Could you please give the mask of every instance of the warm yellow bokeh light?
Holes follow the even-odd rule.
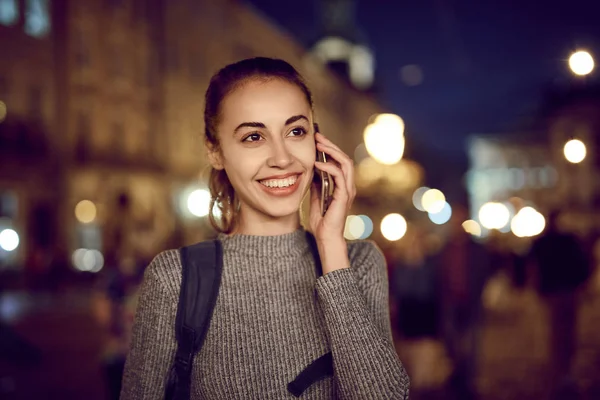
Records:
[[[380,227],[383,237],[390,241],[396,241],[402,238],[406,234],[407,230],[407,223],[405,219],[402,215],[396,213],[392,213],[385,216],[381,222]]]
[[[402,159],[405,147],[404,128],[404,123],[400,117],[394,114],[380,114],[374,121],[366,127],[363,136],[366,149],[369,155],[378,162],[385,165],[392,165],[397,163]]]
[[[441,211],[444,207],[446,203],[446,199],[444,194],[440,190],[436,189],[428,189],[423,195],[421,201],[421,205],[426,212],[430,213],[435,214]]]
[[[417,189],[416,189],[413,194],[412,199],[414,207],[420,211],[426,211],[422,203],[423,195],[431,188],[425,187],[421,187]]]
[[[385,127],[397,133],[404,134],[405,125],[403,119],[399,116],[395,114],[387,113],[382,113],[375,118],[374,123]]]
[[[344,233],[344,237],[348,240],[356,240],[362,237],[365,233],[366,227],[364,220],[360,217],[356,215],[349,215],[346,219],[346,223]]]
[[[525,207],[519,211],[511,221],[511,231],[518,237],[531,237],[539,235],[544,229],[546,224],[544,216],[532,207]]]
[[[92,201],[88,200],[82,200],[76,205],[75,210],[75,215],[78,221],[82,223],[90,223],[94,221],[97,213],[97,209],[95,205]]]
[[[569,162],[574,163],[580,163],[585,159],[587,152],[585,144],[581,141],[577,139],[572,139],[567,142],[564,147],[564,153],[565,157]]]
[[[501,229],[507,225],[509,221],[510,217],[510,212],[505,204],[494,202],[490,202],[485,204],[480,208],[479,213],[479,219],[483,227],[487,229]]]
[[[474,236],[480,237],[482,234],[481,225],[480,227],[479,223],[473,220],[467,220],[463,222],[462,226],[465,231],[466,232]]]
[[[570,56],[569,61],[569,67],[573,73],[579,76],[584,76],[590,74],[593,70],[595,66],[594,60],[590,53],[586,51],[577,51]]]
[[[211,196],[209,191],[205,189],[197,189],[192,192],[188,195],[187,202],[187,207],[190,213],[198,217],[203,217],[209,214],[210,206]]]

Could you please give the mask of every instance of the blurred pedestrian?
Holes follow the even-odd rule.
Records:
[[[477,394],[476,383],[476,372],[479,347],[482,313],[482,294],[485,284],[491,273],[490,256],[484,247],[473,240],[472,236],[464,231],[462,224],[468,217],[466,209],[455,205],[452,217],[449,223],[449,236],[445,245],[436,257],[436,261],[438,280],[438,291],[440,302],[441,331],[448,355],[453,362],[453,371],[448,381],[449,388],[461,399],[475,398]]]
[[[561,232],[558,226],[559,213],[555,211],[549,214],[547,229],[541,236],[534,241],[531,250],[532,267],[530,277],[534,281],[547,310],[549,319],[550,367],[550,382],[556,385],[557,391],[566,386],[571,386],[571,370],[575,347],[577,332],[578,296],[579,290],[588,279],[591,272],[589,258],[583,248],[581,241],[573,234]]]
[[[106,269],[97,288],[94,298],[94,309],[96,318],[105,331],[106,336],[101,357],[101,363],[110,400],[119,400],[125,362],[131,341],[132,328],[138,296],[138,289],[143,277],[143,266],[132,257],[122,259],[116,269]]]
[[[131,213],[131,202],[129,196],[123,192],[116,197],[110,220],[105,224],[104,241],[105,267],[102,272],[100,282],[93,298],[96,318],[106,332],[106,339],[103,350],[101,362],[110,400],[119,399],[124,368],[127,354],[129,349],[134,315],[137,302],[137,293],[143,277],[143,260],[140,260],[131,240],[134,233],[134,225]]]
[[[440,364],[438,356],[442,351],[437,340],[438,328],[438,310],[435,289],[435,272],[429,256],[428,234],[420,226],[414,226],[411,233],[406,236],[407,244],[402,258],[394,261],[394,267],[390,272],[390,285],[391,297],[395,303],[393,320],[400,340],[402,344],[399,348],[406,363],[414,393],[422,393],[436,386],[440,379],[439,374],[433,371]]]

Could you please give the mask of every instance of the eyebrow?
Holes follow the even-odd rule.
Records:
[[[260,128],[265,129],[266,125],[264,123],[260,122],[244,122],[240,124],[235,128],[234,133],[237,133],[238,130],[245,127],[254,128]],[[291,117],[286,120],[285,125],[289,125],[294,123],[300,120],[304,120],[307,122],[309,121],[307,117],[303,115],[296,115]]]

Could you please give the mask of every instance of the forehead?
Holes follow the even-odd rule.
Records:
[[[294,115],[302,114],[309,117],[310,111],[310,106],[302,90],[294,84],[278,79],[268,80],[251,80],[236,89],[225,98],[222,107],[221,122],[225,124],[236,124],[249,121],[258,122],[275,122],[279,120],[285,120]]]

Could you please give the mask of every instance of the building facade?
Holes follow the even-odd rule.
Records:
[[[10,228],[19,233],[20,243],[16,250],[2,253],[5,265],[28,265],[31,254],[39,254],[40,260],[57,249],[70,256],[75,249],[84,248],[105,252],[119,215],[116,209],[123,194],[128,196],[131,224],[146,257],[165,247],[199,240],[212,233],[206,220],[191,217],[185,206],[186,196],[192,189],[206,186],[206,161],[203,148],[203,97],[211,76],[226,63],[253,56],[279,57],[289,61],[304,75],[313,91],[316,103],[316,117],[323,132],[351,156],[362,140],[362,133],[372,115],[384,111],[372,96],[358,91],[332,73],[285,32],[243,1],[179,0],[0,0],[0,45],[3,49],[3,60],[0,64],[0,100],[5,105],[6,113],[0,124],[0,146],[5,159],[0,175],[1,229]]]

